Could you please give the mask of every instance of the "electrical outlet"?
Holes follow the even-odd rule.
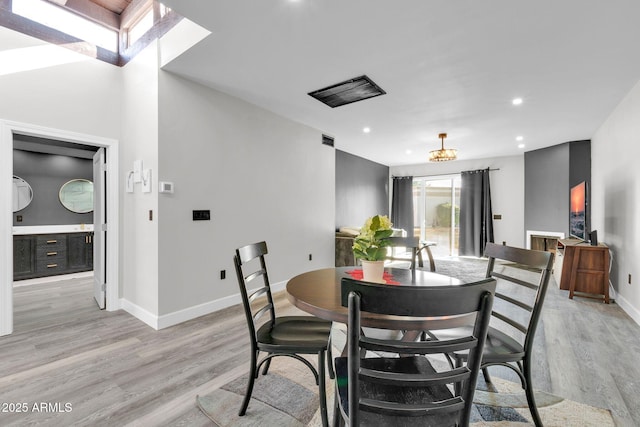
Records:
[[[226,270],[221,270],[220,273],[220,279],[222,280],[226,279]]]
[[[312,254],[309,254],[309,258],[308,256],[309,261],[312,261]]]

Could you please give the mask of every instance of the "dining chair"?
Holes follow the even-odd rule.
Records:
[[[395,286],[370,283],[344,278],[341,283],[342,305],[348,307],[347,356],[335,358],[336,386],[336,424],[354,426],[468,426],[472,406],[473,396],[480,367],[481,355],[488,327],[496,282],[492,278],[458,286]],[[411,341],[366,337],[361,331],[361,314],[365,312],[390,315],[384,329],[406,329],[406,319],[425,318],[443,328],[460,326],[460,322],[470,323],[472,327],[468,336],[451,340]],[[443,354],[466,349],[469,355],[469,364],[454,368],[446,363]]]
[[[435,270],[430,251],[427,246],[422,245],[418,237],[391,237],[387,239],[388,242],[389,252],[385,259],[392,262],[387,266],[392,267],[399,267],[399,263],[409,264],[409,269],[415,272],[416,267],[421,268],[423,267],[423,260],[422,253],[426,247],[429,258],[431,271]]]
[[[268,253],[266,242],[259,242],[236,249],[234,260],[239,287],[248,326],[251,346],[251,358],[250,373],[245,396],[239,412],[240,417],[245,415],[251,396],[255,380],[258,376],[260,369],[264,363],[263,375],[267,375],[271,359],[278,356],[287,356],[298,360],[306,365],[313,372],[319,390],[320,409],[323,427],[328,427],[326,399],[325,372],[326,354],[331,361],[330,340],[332,322],[309,316],[286,316],[276,317],[276,314],[264,256]],[[316,354],[318,358],[317,369],[306,359],[300,355]],[[268,316],[266,322],[260,325],[256,322],[265,314]],[[258,288],[252,288],[251,293],[246,289],[249,284],[254,287],[257,283]],[[260,352],[267,353],[258,363]]]
[[[520,379],[535,426],[543,426],[536,406],[531,373],[533,362],[533,343],[551,273],[553,262],[553,253],[530,250],[488,243],[485,250],[485,256],[489,258],[486,277],[496,278],[498,282],[490,325],[484,349],[481,368],[486,382],[491,384],[491,379],[487,368],[491,366],[504,366],[514,371]],[[459,366],[468,361],[469,355],[463,352],[454,352],[455,366]],[[451,335],[438,331],[434,333],[439,339],[451,338]]]

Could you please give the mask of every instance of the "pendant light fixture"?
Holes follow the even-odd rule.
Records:
[[[435,150],[430,151],[429,156],[429,161],[434,162],[441,162],[455,160],[457,157],[457,149],[444,149],[444,140],[448,135],[445,133],[440,133],[438,137],[441,139],[441,149]]]

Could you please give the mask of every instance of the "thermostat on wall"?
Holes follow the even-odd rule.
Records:
[[[159,192],[162,193],[174,193],[174,186],[173,182],[165,182],[161,181],[160,183],[159,181]]]

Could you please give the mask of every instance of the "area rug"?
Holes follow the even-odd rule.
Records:
[[[434,261],[436,269],[435,273],[451,276],[467,282],[472,281],[479,280],[485,277],[487,267],[488,259],[484,258],[464,257],[450,257],[446,258],[436,258]]]
[[[301,363],[288,358],[275,358],[267,376],[260,375],[255,382],[253,395],[245,416],[241,417],[237,414],[242,402],[247,382],[246,374],[207,395],[196,397],[196,405],[212,420],[213,424],[222,427],[268,427],[275,426],[298,427],[318,427],[322,425],[320,417],[317,389],[313,376],[306,366]],[[471,427],[493,427],[526,426],[533,425],[524,394],[520,385],[493,376],[491,385],[487,387],[480,375],[471,416]],[[609,411],[571,401],[545,392],[535,392],[541,418],[546,427],[588,426],[601,427],[615,425]],[[332,419],[333,409],[333,381],[327,377],[327,402],[330,424]],[[340,330],[333,336],[340,336]]]

